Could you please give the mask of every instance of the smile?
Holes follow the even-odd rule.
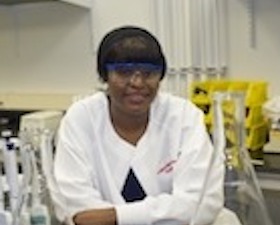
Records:
[[[134,103],[135,104],[139,103],[137,104],[139,104],[143,102],[147,99],[147,95],[143,94],[135,93],[134,94],[130,94],[126,95],[126,97],[129,101],[130,102]]]

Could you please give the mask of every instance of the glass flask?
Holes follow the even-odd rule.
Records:
[[[214,145],[215,153],[223,152],[225,157],[225,175],[224,186],[225,198],[224,207],[234,213],[237,217],[242,225],[272,225],[258,181],[256,175],[249,153],[245,145],[246,141],[245,118],[245,112],[244,93],[240,92],[216,92],[213,96],[213,124],[210,128],[210,133],[212,137]]]

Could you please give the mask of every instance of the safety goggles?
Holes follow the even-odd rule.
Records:
[[[150,78],[158,76],[161,72],[162,72],[163,68],[162,66],[150,63],[107,63],[106,66],[107,71],[110,72],[114,72],[118,74],[120,76],[124,78],[130,78],[135,72],[139,72],[143,78]]]

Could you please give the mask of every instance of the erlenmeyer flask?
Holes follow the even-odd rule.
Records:
[[[214,147],[216,151],[223,151],[225,155],[225,180],[224,184],[225,196],[225,207],[229,209],[235,213],[239,219],[242,225],[273,225],[268,214],[264,199],[258,182],[254,168],[251,162],[249,154],[245,146],[245,142],[246,138],[244,122],[245,120],[245,113],[244,94],[240,92],[218,92],[213,94],[213,126],[211,130],[211,133],[213,137]]]

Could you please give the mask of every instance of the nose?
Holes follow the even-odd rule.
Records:
[[[136,86],[140,86],[144,84],[144,77],[140,71],[136,71],[130,76],[129,83],[131,85]]]

